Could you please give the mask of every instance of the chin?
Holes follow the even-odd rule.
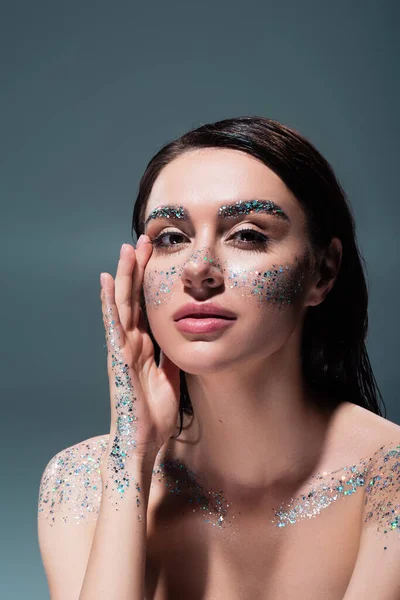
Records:
[[[234,356],[228,353],[228,348],[223,348],[211,350],[208,342],[197,340],[199,341],[192,342],[190,346],[182,347],[180,353],[175,346],[172,352],[168,352],[167,348],[169,344],[165,346],[165,353],[180,369],[189,374],[196,375],[202,375],[216,373],[237,367],[237,363],[244,356],[240,354],[238,356],[236,352]]]
[[[186,361],[184,365],[180,365],[179,368],[187,374],[201,376],[220,372],[222,369],[222,367],[218,367],[215,363],[211,364],[200,365],[197,361],[194,365],[194,363],[189,363]]]

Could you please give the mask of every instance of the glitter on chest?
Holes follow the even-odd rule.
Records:
[[[371,458],[360,461],[356,464],[313,477],[310,491],[280,506],[273,520],[265,519],[279,528],[294,524],[303,519],[316,517],[335,502],[352,495],[364,487],[364,523],[385,534],[394,531],[400,532],[400,444],[388,451],[388,445],[381,447]],[[52,459],[42,477],[39,495],[39,511],[51,526],[55,523],[57,514],[62,514],[62,520],[67,523],[69,514],[77,524],[97,518],[101,497],[101,481],[99,468],[102,457],[106,458],[107,439],[84,442],[61,452]],[[200,478],[184,464],[175,458],[162,458],[155,465],[153,471],[152,486],[162,484],[167,494],[186,498],[188,510],[204,517],[204,523],[213,527],[226,527],[233,523],[240,524],[240,513],[236,512],[234,503],[225,498],[222,488],[216,491],[200,483]],[[63,505],[63,511],[58,510]]]
[[[278,527],[284,527],[289,524],[293,524],[302,519],[311,518],[317,516],[324,509],[340,498],[352,495],[361,487],[365,486],[365,479],[368,468],[367,466],[359,472],[355,465],[350,467],[345,467],[339,470],[344,473],[338,477],[332,474],[330,483],[327,485],[324,476],[315,476],[315,479],[322,479],[323,483],[313,488],[308,493],[300,495],[297,499],[292,498],[289,503],[281,506],[275,514],[275,518],[270,522]]]
[[[330,473],[330,484],[326,484],[323,476],[316,476],[315,479],[321,479],[322,483],[313,488],[310,492],[290,501],[284,508],[283,504],[275,514],[275,518],[270,521],[278,527],[284,527],[289,524],[293,524],[302,519],[315,517],[323,510],[339,499],[353,494],[360,488],[365,488],[364,500],[363,521],[368,526],[373,526],[377,533],[387,533],[394,530],[400,531],[400,444],[394,449],[388,451],[388,445],[380,447],[369,460],[361,460],[358,464],[343,468]]]
[[[204,515],[204,523],[208,524],[214,527],[222,527],[225,523],[225,519],[228,512],[229,504],[224,497],[222,488],[217,492],[211,489],[206,489],[199,481],[195,473],[184,464],[175,459],[164,459],[163,462],[159,462],[153,470],[153,477],[163,484],[168,492],[177,496],[181,496],[185,498],[190,509],[194,513],[198,512]]]

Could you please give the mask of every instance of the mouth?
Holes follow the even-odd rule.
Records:
[[[182,333],[189,334],[210,334],[223,331],[223,330],[232,326],[236,319],[234,318],[217,315],[196,314],[194,315],[187,315],[175,321],[176,328]]]
[[[236,320],[236,315],[229,309],[216,303],[206,302],[198,303],[194,302],[190,302],[177,310],[173,316],[174,322],[179,322],[184,320],[201,321],[209,319],[217,320],[223,322]]]
[[[214,314],[196,314],[192,313],[194,314],[188,314],[183,317],[175,320],[177,321],[181,321],[187,319],[212,319],[231,320],[235,320],[235,317],[227,317],[222,315]]]

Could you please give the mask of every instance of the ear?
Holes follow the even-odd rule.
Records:
[[[323,302],[323,301],[334,285],[339,272],[342,259],[342,244],[339,238],[335,237],[331,239],[329,247],[321,252],[318,259],[313,279],[310,286],[308,295],[306,299],[305,306],[316,306]]]

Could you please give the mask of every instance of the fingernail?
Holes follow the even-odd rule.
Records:
[[[128,248],[129,246],[129,245],[125,243],[123,244],[122,245],[120,249],[120,259]]]
[[[101,272],[100,279],[101,286],[104,286],[106,278],[105,279],[105,275],[106,274],[102,273]]]
[[[143,243],[144,239],[144,235],[143,234],[141,235],[140,236],[137,241],[136,248],[136,249],[140,248],[140,247]]]

